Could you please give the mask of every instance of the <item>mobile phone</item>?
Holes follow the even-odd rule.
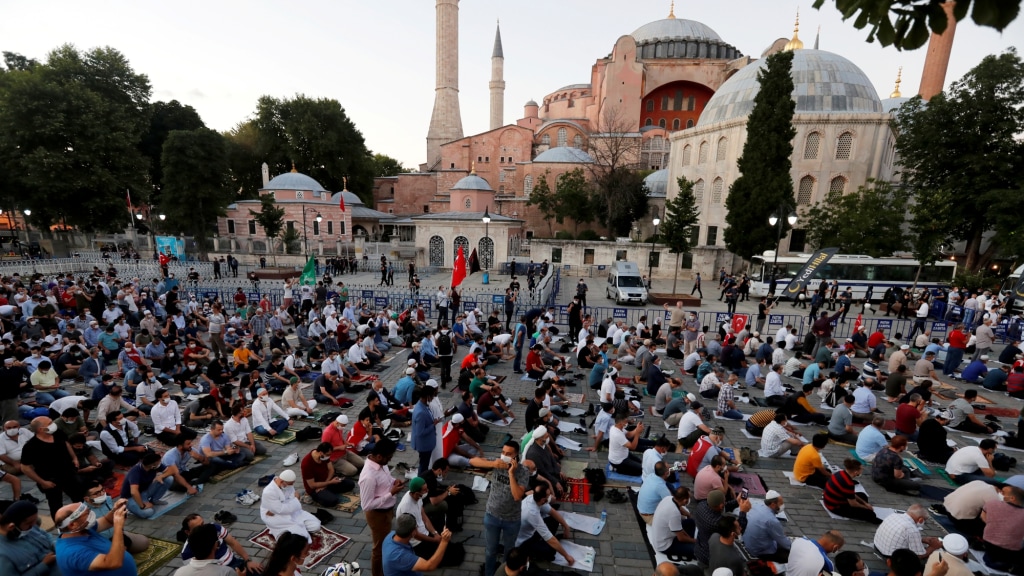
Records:
[[[748,499],[748,489],[744,488],[743,488],[740,495],[741,499],[745,500]]]

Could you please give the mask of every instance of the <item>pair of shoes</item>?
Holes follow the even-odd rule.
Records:
[[[246,489],[236,494],[236,503],[247,506],[251,505],[260,500],[260,496],[248,489]]]
[[[524,371],[520,370],[514,370],[515,375],[516,374],[520,374],[520,375],[525,373]]]
[[[605,493],[611,503],[616,503],[616,504],[625,502],[629,499],[623,493],[616,488],[612,488]]]
[[[234,522],[238,519],[234,514],[226,510],[222,510],[214,515],[214,520],[221,524],[230,524]]]
[[[259,487],[264,487],[268,485],[275,478],[275,474],[269,474],[259,478],[257,483]]]
[[[23,501],[27,501],[36,504],[40,504],[41,500],[28,493],[25,493],[20,496],[19,500]]]
[[[284,458],[283,465],[287,467],[294,465],[298,461],[298,457],[297,453],[293,453]]]

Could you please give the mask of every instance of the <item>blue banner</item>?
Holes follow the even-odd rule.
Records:
[[[180,261],[185,261],[186,257],[184,249],[184,242],[176,237],[170,236],[158,236],[155,238],[158,252],[162,254],[167,254],[176,258]]]
[[[492,303],[494,304],[503,305],[504,303],[504,296],[502,295],[492,295]]]
[[[782,326],[784,325],[784,315],[777,315],[773,314],[769,316],[768,323],[769,325]]]
[[[389,303],[389,299],[386,297],[374,297],[374,306],[377,308],[385,308]]]
[[[948,329],[948,323],[940,321],[932,322],[931,332],[936,333],[934,332],[945,333]]]
[[[219,293],[215,291],[206,291],[202,293],[202,298],[206,300],[213,300],[219,297]]]
[[[717,313],[715,319],[716,324],[717,323],[726,322],[730,321],[731,315],[727,313]]]
[[[431,300],[429,299],[420,299],[416,302],[423,307],[423,308],[428,310],[431,309]]]
[[[892,329],[892,320],[878,320],[876,328],[883,331],[890,330]]]
[[[363,290],[360,296],[364,299],[372,299],[374,296],[374,292],[371,290]]]
[[[613,318],[619,319],[619,318],[623,319],[627,319],[627,310],[623,308],[613,308]]]
[[[474,301],[464,301],[463,304],[463,310],[464,312],[468,312],[473,310],[477,307],[477,303]]]
[[[259,301],[260,297],[260,293],[258,292],[249,292],[247,297],[250,302],[255,302]]]

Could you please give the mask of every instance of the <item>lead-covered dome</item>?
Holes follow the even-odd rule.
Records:
[[[711,40],[719,41],[723,40],[712,28],[700,22],[685,19],[673,18],[668,18],[648,23],[636,29],[631,35],[638,44],[659,40]]]
[[[487,181],[474,172],[469,175],[459,180],[450,190],[471,190],[494,191]]]
[[[533,159],[533,163],[594,163],[593,158],[586,152],[577,148],[571,147],[553,147],[539,154]]]
[[[667,196],[668,176],[668,169],[664,168],[651,173],[644,179],[644,183],[649,193],[649,197],[656,198],[663,198]]]
[[[792,75],[794,83],[793,97],[796,102],[795,114],[863,113],[876,114],[884,111],[876,89],[861,69],[844,57],[827,51],[803,49],[793,51]],[[755,97],[760,87],[757,77],[760,70],[766,66],[767,60],[762,59],[741,69],[721,86],[709,101],[698,122],[698,127],[748,116],[753,109]]]
[[[316,180],[309,176],[295,171],[283,173],[270,180],[263,188],[267,190],[295,190],[321,192],[326,190]]]

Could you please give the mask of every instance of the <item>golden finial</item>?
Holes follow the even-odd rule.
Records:
[[[672,0],[670,6],[670,12],[667,18],[670,19],[675,19],[676,17],[674,13],[674,0]]]
[[[900,66],[898,70],[897,78],[895,82],[895,86],[894,91],[890,94],[890,98],[901,98],[900,86],[901,82],[902,66]]]
[[[294,161],[291,162],[292,166],[291,171],[292,173],[296,173],[298,172],[295,166],[295,165]]]
[[[475,169],[475,161],[472,161],[471,164],[471,170],[470,174],[473,175],[474,175],[476,174]]]
[[[805,48],[803,42],[799,39],[798,35],[799,27],[799,12],[797,9],[797,13],[794,28],[793,36],[791,40],[784,46],[783,51],[789,51],[796,50]]]
[[[347,177],[343,177],[343,191],[347,191]]]

